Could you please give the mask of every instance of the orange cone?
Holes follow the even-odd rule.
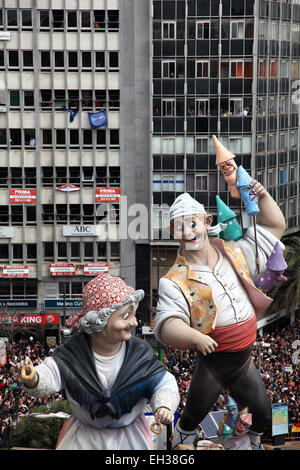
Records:
[[[235,155],[231,152],[219,141],[215,135],[212,136],[216,152],[216,165],[220,165],[219,164],[235,158]]]

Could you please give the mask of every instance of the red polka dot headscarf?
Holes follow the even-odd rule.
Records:
[[[82,297],[82,310],[69,317],[66,323],[66,328],[76,329],[78,326],[81,318],[91,311],[99,311],[102,309],[111,307],[115,304],[122,304],[127,298],[127,297],[136,292],[134,288],[127,286],[121,278],[112,276],[106,271],[105,271],[85,285]]]

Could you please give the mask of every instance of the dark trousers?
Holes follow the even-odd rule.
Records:
[[[261,377],[251,358],[251,348],[237,352],[217,352],[204,356],[199,352],[197,365],[191,382],[186,405],[181,418],[180,425],[183,430],[190,431],[196,428],[199,424],[209,412],[224,388],[228,388],[231,397],[235,400],[238,405],[240,410],[248,406],[248,412],[252,414],[252,424],[251,429],[258,433],[262,433],[266,425],[269,425],[271,421],[271,406]]]

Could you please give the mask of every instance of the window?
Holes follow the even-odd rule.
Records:
[[[268,105],[268,114],[277,114],[277,97],[270,96],[269,98]]]
[[[54,31],[58,31],[64,29],[64,10],[52,10],[52,17],[53,27]]]
[[[30,205],[26,206],[26,221],[27,225],[35,226],[36,224],[36,207],[34,206],[28,206]]]
[[[1,243],[0,246],[0,258],[1,262],[5,261],[9,261],[9,246],[10,245]]]
[[[243,138],[241,137],[229,137],[229,147],[232,153],[236,153],[238,154],[243,153],[243,150],[244,150],[245,153],[247,151],[243,149],[243,146]],[[251,146],[249,150],[251,153]]]
[[[278,76],[278,60],[270,60],[269,67],[269,77],[272,78],[277,78]]]
[[[70,52],[69,50],[68,55],[68,67],[70,68],[77,69],[78,67],[78,56],[77,52]]]
[[[8,65],[10,69],[17,69],[19,66],[19,58],[18,51],[10,51],[12,50],[8,51],[8,59],[9,57]]]
[[[153,176],[153,191],[173,191],[180,192],[184,191],[184,174],[182,173],[176,173],[176,175],[172,174],[162,174],[154,173]]]
[[[23,244],[12,244],[13,259],[14,263],[16,261],[23,261]]]
[[[110,129],[110,147],[119,147],[119,130],[117,129]]]
[[[25,167],[24,169],[25,183],[25,187],[32,187],[36,186],[36,169],[34,166],[33,168],[29,167]]]
[[[119,66],[119,53],[117,52],[109,52],[109,68],[118,68]]]
[[[96,51],[95,54],[95,65],[96,69],[104,69],[105,67],[105,52],[103,51]]]
[[[53,185],[53,167],[42,167],[42,185],[45,187],[52,187]]]
[[[120,105],[120,91],[118,90],[108,90],[109,96],[109,109],[119,109]],[[97,99],[97,94],[96,97]],[[97,103],[96,104],[97,106]]]
[[[78,109],[79,107],[79,91],[77,90],[68,90],[69,107],[72,108]]]
[[[21,130],[19,129],[10,129],[10,146],[13,147],[21,147]]]
[[[268,187],[276,186],[277,182],[276,184],[276,169],[271,169],[273,170],[268,170]]]
[[[6,129],[0,129],[0,146],[7,146],[7,133]]]
[[[82,97],[82,107],[86,109],[88,108],[91,109],[93,108],[93,91],[91,90],[83,90],[81,91]]]
[[[207,154],[208,152],[208,138],[206,138],[196,137],[196,153],[201,154]]]
[[[40,90],[41,94],[41,107],[45,109],[49,109],[49,107],[52,107],[52,90]]]
[[[111,242],[110,246],[111,252],[111,258],[116,259],[120,259],[120,242]]]
[[[176,23],[175,21],[173,22],[162,22],[162,39],[176,39]]]
[[[57,259],[60,260],[67,260],[67,243],[65,242],[58,242],[57,245]]]
[[[83,204],[83,223],[85,224],[89,224],[89,223],[93,224],[94,222],[94,205],[92,204]]]
[[[2,49],[0,52],[0,69],[3,69],[5,67],[4,60],[4,52]]]
[[[210,25],[209,21],[197,21],[196,24],[196,39],[209,39],[210,35]]]
[[[67,13],[68,29],[78,28],[77,27],[77,12],[75,11],[68,11]]]
[[[69,183],[72,184],[76,185],[80,185],[80,167],[69,167]]]
[[[49,30],[50,26],[49,14],[49,10],[40,10],[40,14],[39,19],[40,17],[40,29],[43,30]]]
[[[196,115],[199,116],[207,116],[209,113],[209,100],[207,99],[196,99]]]
[[[34,92],[31,90],[25,90],[24,93],[24,107],[27,108],[34,108]]]
[[[278,182],[279,186],[281,184],[285,184],[287,183],[286,176],[286,168],[279,168],[278,173]]]
[[[88,183],[93,183],[94,179],[94,168],[92,167],[84,167],[82,168],[83,172],[83,183],[86,183],[85,186],[87,186],[87,182]],[[89,185],[91,184],[88,184]]]
[[[198,191],[207,191],[208,189],[208,175],[204,174],[196,174],[195,177],[195,190]]]
[[[107,258],[107,243],[105,242],[97,242],[97,260],[106,260]]]
[[[84,242],[84,260],[92,260],[94,259],[94,255],[93,242]]]
[[[100,31],[105,29],[105,10],[94,10],[94,25],[95,31]]]
[[[24,129],[24,140],[25,146],[30,147],[35,147],[36,145],[35,133],[35,129]]]
[[[243,99],[235,98],[237,99],[233,99],[229,100],[229,109],[233,116],[239,116],[243,115],[243,110],[244,112],[243,105]]]
[[[80,242],[72,242],[70,243],[71,249],[71,261],[81,260],[80,259]]]
[[[81,11],[81,28],[84,29],[90,29],[91,25],[90,15],[90,11]]]
[[[34,259],[36,262],[37,258],[37,245],[35,244],[28,244],[26,245],[27,255],[27,260],[32,262]]]
[[[257,135],[256,144],[256,150],[257,152],[261,152],[265,151],[265,136],[263,135]]]
[[[42,144],[43,148],[52,148],[52,130],[50,129],[43,129],[42,132],[42,138],[43,140]]]
[[[51,262],[54,258],[54,243],[52,242],[44,242],[44,259],[47,260],[51,260]]]
[[[234,39],[242,39],[244,38],[245,30],[245,23],[241,21],[232,21],[231,24],[231,38]]]
[[[108,30],[111,31],[117,31],[119,28],[119,11],[117,10],[107,10],[108,22]]]
[[[163,111],[162,115],[165,116],[175,116],[176,103],[175,99],[165,99],[163,100],[162,101],[162,111]]]
[[[83,129],[83,147],[87,148],[91,148],[93,144],[92,130],[88,129]]]
[[[97,129],[96,133],[97,143],[96,141],[97,148],[105,148],[106,146],[106,134],[105,130],[101,129]]]
[[[7,12],[7,24],[8,28],[6,29],[10,30],[17,29],[18,27],[18,10],[14,9],[8,9]]]
[[[56,129],[56,144],[57,148],[64,148],[66,144],[65,133],[65,129]]]
[[[5,206],[1,205],[0,208],[0,223],[3,225],[8,225],[9,223],[9,206]]]
[[[230,77],[243,77],[243,62],[233,61],[231,62],[230,63]]]
[[[28,9],[29,10],[21,10],[22,18],[22,29],[31,29],[32,27],[32,11]]]
[[[62,51],[54,51],[55,67],[55,69],[59,69],[64,68],[65,64],[64,63],[64,52]]]
[[[91,52],[82,52],[82,68],[85,69],[90,69],[91,67]]]
[[[8,168],[0,168],[0,186],[8,186]]]
[[[163,61],[162,64],[162,77],[165,78],[175,78],[176,74],[176,62],[174,61]]]
[[[66,223],[68,218],[67,211],[67,205],[65,204],[56,204],[56,218],[57,224],[63,224],[65,221]]]
[[[196,61],[196,77],[199,78],[208,78],[209,76],[209,62],[207,61]]]
[[[70,129],[70,146],[74,148],[79,148],[79,130],[77,129]]]
[[[11,109],[15,108],[19,108],[20,106],[20,94],[19,90],[11,90],[10,93],[10,107]]]

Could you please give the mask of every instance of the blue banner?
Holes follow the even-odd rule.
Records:
[[[91,129],[99,128],[100,127],[107,126],[107,117],[106,110],[101,110],[100,112],[96,113],[88,113],[90,122]]]

